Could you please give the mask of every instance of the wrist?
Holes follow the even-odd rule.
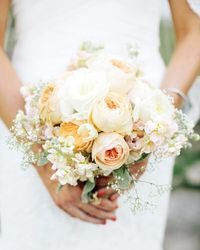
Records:
[[[172,87],[170,88],[165,88],[164,91],[173,98],[173,102],[175,106],[176,107],[183,110],[183,112],[187,113],[188,112],[190,111],[191,107],[191,103],[189,97],[181,90],[177,88]]]
[[[170,92],[167,92],[168,95],[173,99],[173,103],[176,108],[181,109],[183,107],[184,103],[183,99],[182,99],[178,94]]]

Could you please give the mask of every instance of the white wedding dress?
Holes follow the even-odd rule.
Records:
[[[23,83],[27,83],[50,79],[60,74],[66,67],[68,60],[77,50],[82,41],[91,41],[98,44],[105,44],[108,52],[126,57],[126,43],[136,43],[139,48],[140,58],[139,62],[144,72],[144,77],[149,81],[158,86],[163,76],[165,68],[159,52],[159,25],[162,1],[156,0],[62,0],[14,0],[13,4],[16,21],[16,28],[17,40],[13,56],[12,62]],[[114,248],[116,250],[161,250],[166,220],[169,194],[161,195],[159,206],[154,212],[140,213],[136,215],[132,214],[127,204],[120,200],[120,207],[117,212],[117,222],[109,222],[105,225],[95,225],[86,223],[73,218],[56,207],[48,193],[34,169],[30,168],[26,171],[20,170],[20,155],[7,149],[5,139],[8,135],[6,128],[0,123],[0,151],[1,155],[0,172],[0,202],[1,224],[0,250],[106,250]],[[160,163],[153,172],[146,172],[142,178],[146,180],[151,180],[156,183],[166,184],[171,182],[173,159],[169,159]],[[193,7],[199,9],[198,1],[193,0]],[[139,191],[143,192],[142,184]]]

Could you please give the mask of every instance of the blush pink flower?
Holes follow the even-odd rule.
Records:
[[[95,161],[98,166],[103,170],[110,172],[121,167],[126,161],[129,155],[129,148],[126,142],[122,136],[119,134],[114,132],[112,133],[100,133],[98,137],[94,142],[92,150],[92,157]]]

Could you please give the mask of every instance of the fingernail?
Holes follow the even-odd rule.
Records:
[[[112,217],[111,218],[112,221],[116,221],[118,219],[114,216]]]
[[[104,191],[99,191],[98,194],[98,196],[103,196],[107,193]]]

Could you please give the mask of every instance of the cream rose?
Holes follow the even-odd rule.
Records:
[[[89,68],[93,69],[102,73],[105,73],[108,81],[110,85],[110,89],[108,90],[124,94],[126,94],[130,92],[133,86],[137,76],[138,69],[129,62],[118,58],[109,57],[103,56],[99,56],[98,58],[89,62]]]
[[[67,79],[65,85],[61,88],[63,93],[67,96],[66,97],[67,101],[71,104],[72,108],[77,112],[81,114],[85,114],[85,119],[88,116],[94,103],[95,103],[98,98],[102,98],[103,97],[107,94],[109,86],[105,76],[102,74],[86,69],[79,69],[77,70],[72,72],[72,73]],[[67,119],[67,116],[64,117]]]
[[[93,159],[100,168],[105,171],[106,171],[108,175],[113,170],[120,168],[126,161],[129,155],[129,148],[126,142],[122,136],[116,133],[100,133],[98,137],[94,142],[92,149],[92,157]]]
[[[63,115],[68,115],[73,113],[73,109],[72,108],[66,99],[64,99],[62,91],[59,84],[48,84],[43,90],[41,96],[39,100],[39,109],[40,117],[44,123],[45,122],[52,124],[57,124],[61,123]]]
[[[131,105],[128,99],[123,95],[117,93],[111,92],[109,92],[106,96],[106,97],[96,102],[91,113],[91,120],[94,125],[98,128],[98,130],[105,132],[117,132],[123,134],[128,134],[131,132],[133,124],[132,119],[131,113],[132,111]]]

